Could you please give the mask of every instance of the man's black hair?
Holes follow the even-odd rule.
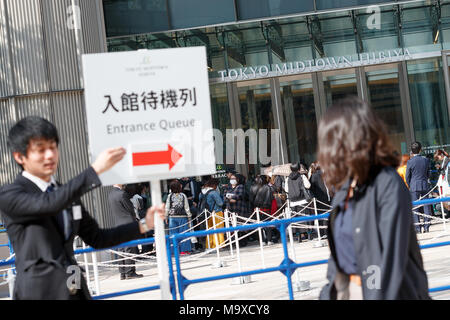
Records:
[[[56,128],[52,123],[45,119],[40,117],[35,116],[31,116],[22,119],[15,124],[9,131],[8,138],[8,145],[12,152],[18,152],[25,156],[27,155],[27,151],[29,144],[32,139],[42,139],[55,141],[59,145],[59,139],[58,132]]]
[[[292,163],[290,166],[290,168],[292,172],[296,172],[300,170],[300,163],[298,162],[294,162],[296,163]]]
[[[416,141],[411,144],[411,150],[413,153],[414,154],[419,154],[422,148],[422,147],[421,143]]]
[[[235,174],[235,175],[237,179],[238,184],[244,184],[246,183],[246,179],[244,175],[237,173],[239,174]]]
[[[127,184],[123,186],[123,190],[128,193],[130,197],[133,197],[134,195],[139,193],[138,190],[138,184]]]

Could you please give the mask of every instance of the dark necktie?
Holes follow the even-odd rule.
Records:
[[[57,221],[60,228],[63,232],[66,241],[67,240],[68,240],[71,234],[71,228],[70,215],[68,211],[64,209],[63,211],[56,216]],[[55,189],[55,185],[52,183],[47,187],[46,192],[53,192]]]

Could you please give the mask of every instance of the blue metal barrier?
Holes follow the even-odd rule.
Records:
[[[10,241],[8,237],[8,243],[6,244],[0,244],[0,247],[8,247],[9,249],[10,256],[12,256],[14,253],[14,251]],[[6,233],[6,229],[0,229],[0,233]],[[2,259],[4,260],[0,260],[0,266],[1,264],[1,263],[7,260],[8,259]],[[16,271],[14,267],[13,272],[13,274],[16,274]],[[2,224],[0,224],[1,227],[4,227],[4,225]]]
[[[187,286],[195,282],[193,282],[183,277],[181,270],[180,259],[178,247],[178,244],[181,240],[195,236],[199,237],[217,233],[222,233],[249,230],[271,226],[277,227],[280,232],[280,237],[283,247],[284,259],[281,264],[277,267],[230,274],[213,277],[196,279],[195,283],[229,278],[276,271],[280,271],[287,277],[287,281],[290,299],[293,300],[293,292],[291,275],[296,270],[295,263],[291,260],[289,258],[287,246],[286,231],[287,226],[292,223],[306,221],[312,221],[318,219],[323,219],[328,218],[329,214],[323,214],[312,217],[303,217],[280,220],[272,221],[256,224],[247,225],[206,231],[200,231],[180,234],[176,234],[171,237],[173,243],[175,255],[175,261],[177,272],[178,292],[182,301],[184,298],[184,292]]]
[[[74,253],[75,255],[79,254],[97,252],[103,251],[109,249],[114,249],[130,247],[135,247],[139,245],[151,244],[155,242],[155,238],[145,238],[147,239],[142,239],[130,241],[110,248],[100,249],[95,249],[91,247],[75,250]],[[104,299],[131,294],[144,292],[146,291],[159,290],[161,286],[157,285],[153,286],[118,292],[97,296],[93,296],[93,300]],[[176,289],[173,274],[173,268],[171,263],[169,263],[169,280],[171,292],[173,300],[176,300]],[[0,266],[7,266],[12,265],[16,262],[14,258],[7,261],[0,261]],[[166,244],[168,257],[172,256],[171,255],[170,241],[168,241],[168,236],[166,236]]]
[[[413,206],[425,205],[438,203],[443,202],[450,202],[450,197],[446,197],[442,198],[432,198],[421,200],[414,201],[412,204],[413,204]]]
[[[181,299],[184,299],[184,290],[191,284],[224,279],[263,273],[278,271],[282,272],[287,278],[288,283],[289,297],[293,301],[293,295],[291,275],[298,268],[322,264],[326,264],[329,260],[321,260],[298,264],[293,263],[289,258],[287,250],[286,229],[289,224],[297,222],[324,219],[328,218],[329,214],[324,214],[316,216],[295,218],[286,220],[281,220],[230,228],[225,228],[207,231],[194,232],[174,235],[172,238],[175,254],[175,259],[177,271],[178,291]],[[280,237],[283,245],[284,259],[281,264],[277,267],[255,270],[238,273],[234,273],[210,277],[201,278],[193,280],[189,280],[184,277],[181,272],[180,258],[178,252],[178,243],[184,239],[196,236],[204,236],[216,233],[222,233],[236,231],[241,231],[259,228],[263,228],[269,226],[276,226],[280,232]],[[450,197],[444,198],[429,199],[412,202],[414,206],[430,204],[450,201]],[[424,249],[450,245],[450,242],[443,242],[441,243],[431,244],[422,246],[419,248]],[[449,290],[450,288],[446,286],[444,287],[434,288],[430,289],[430,292]]]
[[[279,271],[286,275],[289,294],[289,299],[293,301],[293,289],[291,276],[297,268],[326,264],[329,260],[320,260],[302,263],[294,263],[289,257],[287,245],[286,230],[289,225],[293,223],[325,219],[329,217],[329,212],[321,215],[308,217],[300,217],[288,219],[271,221],[262,223],[212,230],[177,234],[170,236],[166,236],[167,255],[169,260],[169,278],[171,291],[173,300],[177,300],[177,290],[181,299],[184,300],[184,292],[187,287],[192,284],[257,274]],[[283,247],[284,259],[278,267],[267,268],[248,271],[194,279],[187,279],[182,275],[179,248],[179,243],[184,239],[192,237],[199,237],[219,233],[250,230],[272,226],[278,228]],[[96,296],[92,298],[97,300],[161,289],[158,285]],[[154,243],[154,238],[148,238],[127,242],[113,248],[133,247],[140,245]],[[430,204],[442,202],[450,202],[450,197],[446,198],[427,199],[413,202],[413,206]],[[450,245],[450,242],[437,243],[420,246],[421,249],[426,249]],[[178,291],[175,284],[172,263],[173,265],[171,243],[173,246],[173,251],[177,273]],[[106,250],[100,249],[86,248],[86,249],[75,250],[75,254],[79,254]],[[429,289],[429,293],[441,291],[450,290],[450,286],[443,286]],[[5,262],[0,262],[0,266],[15,264],[13,260]]]
[[[161,286],[157,285],[153,286],[124,291],[102,295],[92,297],[95,300],[104,299],[126,295],[131,294],[139,293],[148,291],[159,290]],[[139,245],[151,244],[155,242],[155,238],[148,238],[144,239],[135,240],[118,245],[108,249],[114,249],[130,247],[135,247]],[[176,300],[176,289],[173,274],[173,270],[172,263],[169,263],[169,280],[170,288],[173,300]],[[85,253],[98,252],[106,249],[96,249],[89,247],[84,249],[75,250],[73,254],[81,254]],[[171,251],[169,238],[170,237],[166,236],[166,246],[168,259],[171,259]]]

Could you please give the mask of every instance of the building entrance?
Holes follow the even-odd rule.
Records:
[[[385,123],[392,143],[399,154],[408,153],[411,142],[415,140],[417,133],[414,117],[417,112],[412,106],[411,95],[414,95],[416,77],[411,72],[420,60],[414,61],[405,61],[358,67],[277,77],[258,80],[234,82],[229,84],[231,88],[230,113],[235,113],[238,120],[233,124],[233,128],[246,130],[250,128],[259,129],[279,129],[279,136],[283,163],[299,161],[307,165],[316,160],[317,144],[317,127],[321,117],[327,109],[336,101],[348,95],[355,95],[367,102],[374,111]],[[262,164],[247,165],[239,170],[249,176],[253,176],[261,172]],[[450,55],[448,53],[442,57],[445,81],[448,81]],[[247,136],[245,159],[249,157],[249,145]],[[267,136],[269,140],[267,144],[270,149],[270,135]]]

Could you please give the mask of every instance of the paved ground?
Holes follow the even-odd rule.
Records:
[[[249,283],[241,284],[236,284],[235,279],[226,279],[190,285],[185,292],[185,300],[233,300],[237,299],[252,300],[264,299],[277,300],[289,300],[286,277],[279,271],[256,275],[252,275]],[[227,263],[226,267],[216,268],[212,266],[218,260],[215,251],[206,255],[205,254],[186,256],[182,257],[182,274],[188,279],[194,279],[238,272],[239,268],[236,253],[232,257],[229,249],[222,249],[220,253],[221,260]],[[143,287],[158,285],[156,260],[153,258],[145,261],[148,265],[138,267],[138,272],[144,274],[144,278],[133,280],[120,280],[117,267],[107,268],[100,268],[100,293],[104,294]],[[422,250],[425,266],[429,279],[430,288],[446,285],[450,285],[450,246]],[[292,277],[294,283],[298,281],[310,281],[311,290],[305,291],[294,291],[294,299],[299,300],[314,300],[318,298],[320,289],[325,283],[326,265],[319,265],[299,269]],[[329,247],[314,247],[315,241],[294,244],[296,257],[295,262],[304,262],[327,259],[329,255]],[[254,242],[241,249],[240,254],[242,271],[248,271],[262,268],[262,260],[260,247],[258,242]],[[421,244],[425,244],[446,241],[450,241],[450,224],[447,228],[449,232],[444,232],[443,225],[433,225],[430,233],[418,235]],[[266,268],[278,266],[283,259],[283,249],[281,243],[264,247],[264,262]],[[111,298],[119,300],[133,299],[138,300],[148,299],[155,300],[160,299],[160,292],[158,290],[143,293]],[[444,292],[432,294],[433,299],[450,299],[450,290]],[[289,254],[293,261],[293,255],[289,246]],[[92,269],[90,279],[93,280]]]

